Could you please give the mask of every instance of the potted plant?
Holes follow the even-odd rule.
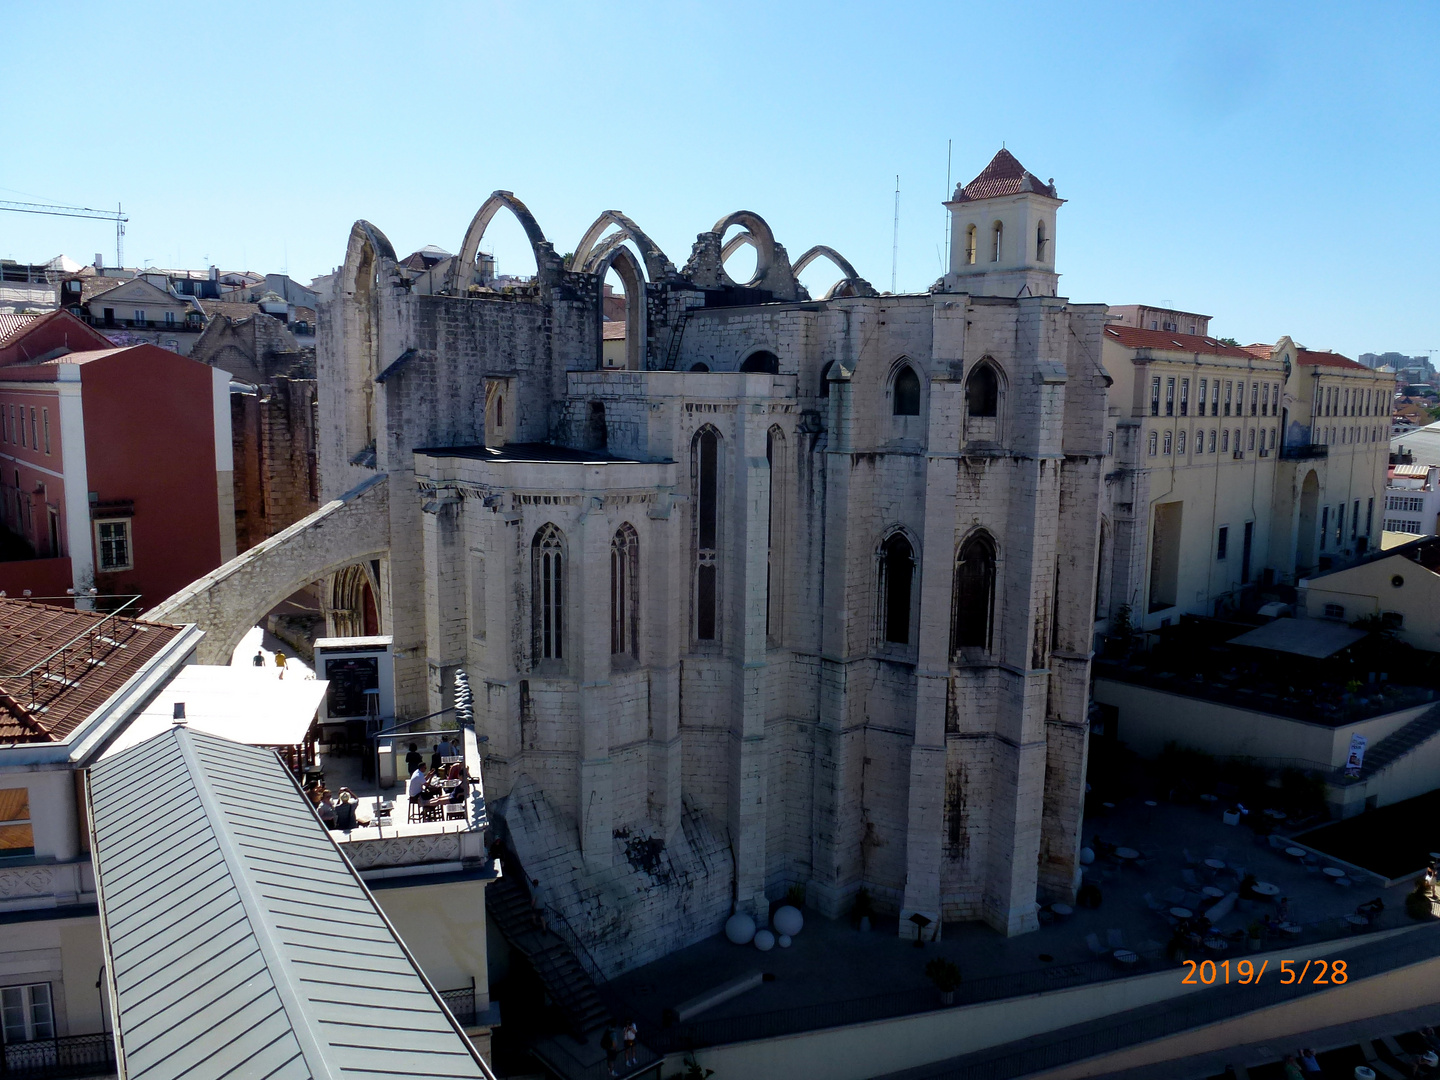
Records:
[[[859,931],[868,932],[871,927],[871,917],[873,913],[873,903],[867,890],[862,886],[856,893],[852,909],[852,917],[857,920]]]
[[[1249,952],[1258,952],[1262,950],[1263,946],[1263,930],[1260,922],[1252,922],[1249,927],[1247,936]]]
[[[939,992],[942,1005],[948,1006],[954,1004],[954,994],[961,982],[961,972],[957,965],[948,959],[938,957],[929,961],[925,968],[925,974],[935,985]]]
[[[1407,914],[1412,918],[1418,920],[1427,920],[1433,917],[1432,901],[1425,891],[1422,879],[1411,893],[1407,894],[1405,904]]]

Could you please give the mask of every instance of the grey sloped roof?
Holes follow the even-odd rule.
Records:
[[[482,1078],[489,1073],[273,751],[231,742],[179,726],[96,765],[91,771],[90,797],[96,873],[122,1080],[249,1078]]]

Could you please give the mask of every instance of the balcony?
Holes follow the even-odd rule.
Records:
[[[115,1042],[109,1033],[34,1040],[4,1045],[3,1070],[4,1075],[32,1080],[60,1080],[64,1078],[95,1077],[116,1074]]]
[[[1328,446],[1324,444],[1315,444],[1288,445],[1281,447],[1279,456],[1281,460],[1303,460],[1324,459],[1328,457]]]
[[[197,318],[189,318],[170,323],[160,320],[144,320],[113,318],[109,320],[83,314],[81,320],[98,329],[127,329],[198,333],[204,329],[203,322]]]

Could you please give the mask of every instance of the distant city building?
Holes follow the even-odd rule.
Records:
[[[154,605],[235,555],[229,374],[152,345],[83,350],[0,368],[0,535],[7,537],[9,561],[0,562],[0,585],[15,595],[28,588],[37,596],[64,596],[68,588],[83,596],[93,588],[106,595],[140,596],[141,609]]]
[[[1211,316],[1164,308],[1142,305],[1119,305],[1109,307],[1109,321],[1114,324],[1148,330],[1182,334],[1192,337],[1208,337]]]
[[[1108,462],[1096,620],[1100,632],[1123,604],[1136,628],[1156,629],[1189,614],[1213,615],[1255,601],[1264,587],[1293,584],[1311,570],[1364,553],[1378,538],[1377,502],[1382,498],[1388,454],[1388,422],[1393,381],[1337,354],[1303,349],[1286,336],[1274,345],[1230,346],[1211,338],[1111,324],[1104,332],[1102,362],[1111,379],[1106,445]]]

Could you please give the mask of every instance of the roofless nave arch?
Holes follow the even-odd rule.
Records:
[[[749,211],[731,212],[698,238],[686,271],[678,271],[657,243],[632,219],[617,209],[602,212],[583,235],[568,263],[560,258],[528,207],[510,191],[496,190],[485,200],[468,225],[459,253],[446,270],[442,292],[460,296],[481,283],[478,254],[489,224],[502,209],[516,217],[532,247],[540,287],[552,286],[566,272],[588,274],[602,280],[611,268],[620,276],[627,298],[628,365],[631,369],[656,366],[647,342],[646,286],[681,280],[698,273],[732,286],[767,289],[785,297],[806,298],[797,276],[818,259],[829,260],[842,275],[825,295],[866,295],[874,292],[837,250],[824,244],[811,247],[793,265],[762,216]],[[324,578],[326,596],[350,595],[355,589],[339,585],[361,574],[376,587],[383,577],[372,568],[389,557],[388,492],[382,483],[361,483],[292,527],[244,553],[151,610],[152,618],[195,622],[208,632],[199,650],[202,663],[227,664],[244,634],[293,592]],[[350,353],[346,363],[353,385],[343,397],[350,464],[374,466],[380,423],[376,401],[393,358],[384,352],[378,309],[388,263],[396,262],[396,251],[381,229],[362,219],[352,226],[338,291],[348,301],[338,313]],[[735,282],[725,270],[724,262],[744,244],[756,250],[756,269],[746,283]],[[381,622],[388,625],[388,606],[381,597]],[[721,245],[727,230],[742,230]],[[714,253],[719,259],[707,265],[706,255]]]

